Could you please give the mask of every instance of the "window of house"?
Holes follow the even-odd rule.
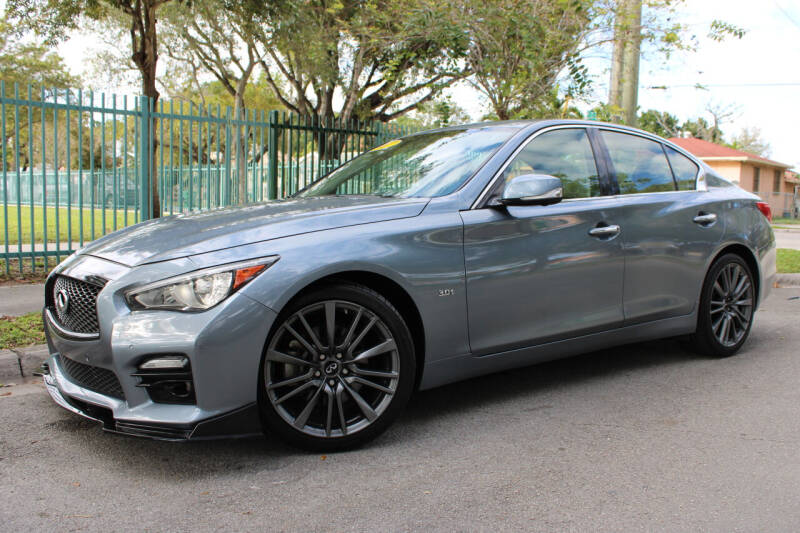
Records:
[[[563,195],[564,199],[593,197],[601,195],[598,173],[588,136],[584,128],[562,129],[547,132],[537,137],[521,150],[504,172],[503,177],[504,181],[521,174],[543,174],[560,178],[563,185]]]
[[[781,188],[781,184],[782,172],[779,170],[774,170],[773,190],[775,193],[779,193]]]
[[[694,190],[696,185],[696,179],[699,169],[697,165],[687,157],[670,147],[665,145],[664,147],[668,157],[679,190]]]
[[[676,185],[664,151],[660,143],[639,136],[605,130],[601,130],[601,135],[607,147],[614,169],[621,194],[630,194],[672,191],[676,190]]]
[[[758,192],[760,189],[760,168],[755,166],[754,170],[753,183],[753,192]]]

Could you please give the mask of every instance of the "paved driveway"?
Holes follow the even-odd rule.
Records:
[[[98,427],[56,407],[38,384],[0,390],[0,419],[0,522],[5,530],[123,530],[376,531],[434,530],[797,531],[800,517],[800,289],[778,289],[758,314],[750,340],[739,357],[718,361],[684,353],[674,341],[641,344],[477,379],[419,394],[400,422],[374,444],[359,451],[324,456],[300,453],[265,439],[176,444],[103,434]]]

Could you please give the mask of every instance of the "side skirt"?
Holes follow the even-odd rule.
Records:
[[[531,365],[543,362],[599,350],[618,345],[689,334],[695,331],[697,322],[696,313],[683,316],[649,322],[563,340],[478,357],[467,354],[433,362],[425,366],[419,389],[425,390],[477,376]]]

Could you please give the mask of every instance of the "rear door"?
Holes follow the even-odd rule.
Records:
[[[600,144],[607,150],[607,164],[616,184],[618,207],[615,216],[622,229],[621,238],[625,256],[625,273],[623,298],[626,325],[690,314],[695,307],[708,259],[724,234],[723,218],[716,208],[706,203],[709,199],[708,192],[695,190],[700,168],[686,156],[655,139],[617,130],[601,129],[599,133]]]

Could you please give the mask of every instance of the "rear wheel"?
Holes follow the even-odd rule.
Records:
[[[697,330],[690,340],[691,346],[697,352],[718,357],[726,357],[736,354],[748,337],[752,324],[755,302],[755,289],[752,272],[747,264],[738,254],[726,254],[715,261],[707,274],[701,294]]]
[[[262,363],[259,403],[266,432],[275,434],[294,445],[313,450],[337,450],[355,447],[377,436],[388,427],[406,405],[413,388],[415,369],[414,349],[410,333],[400,314],[384,297],[367,288],[356,284],[342,283],[321,288],[300,297],[280,315],[268,341]]]

